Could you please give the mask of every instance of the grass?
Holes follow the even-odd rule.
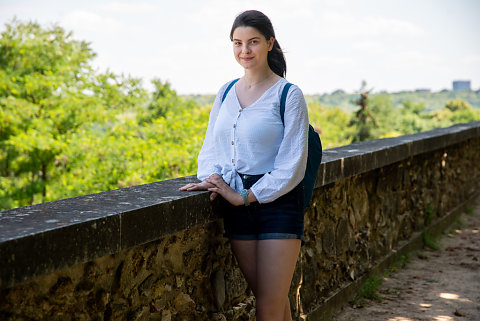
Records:
[[[424,222],[424,226],[426,226],[430,225],[433,219],[434,208],[433,207],[429,202],[423,212]]]
[[[473,213],[473,207],[468,206],[468,207],[465,208],[464,212],[468,215],[472,215]]]
[[[422,234],[423,241],[424,245],[425,248],[429,248],[435,251],[436,251],[440,250],[440,246],[438,244],[438,240],[435,238],[430,234],[425,231]]]
[[[401,268],[405,268],[410,261],[410,258],[408,252],[407,254],[401,255],[400,259],[399,260],[400,266]]]
[[[365,300],[373,300],[381,302],[384,298],[378,294],[378,288],[382,285],[384,278],[389,276],[394,273],[398,271],[398,268],[405,268],[410,261],[410,257],[408,253],[400,256],[396,262],[390,266],[390,268],[383,273],[383,276],[379,276],[375,274],[371,275],[363,284],[354,298],[350,303],[358,306],[362,306],[365,304]]]
[[[382,301],[382,297],[377,293],[378,288],[380,287],[383,282],[383,277],[378,276],[374,274],[369,277],[361,287],[358,292],[354,299],[350,303],[363,305],[365,299],[371,300]]]
[[[395,263],[391,265],[389,269],[384,274],[384,276],[389,276],[394,273],[398,271],[399,267],[400,268],[404,269],[410,261],[410,257],[408,253],[401,255]]]

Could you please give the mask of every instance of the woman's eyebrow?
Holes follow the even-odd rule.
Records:
[[[246,41],[250,41],[256,39],[260,39],[260,37],[256,36],[254,37],[249,39]],[[233,39],[233,41],[241,41],[243,40],[237,39]]]

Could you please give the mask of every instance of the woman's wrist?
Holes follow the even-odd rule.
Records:
[[[248,199],[249,191],[250,190],[244,189],[242,191],[241,189],[240,195],[241,195],[245,206],[249,206],[250,204]]]
[[[248,192],[249,192],[248,195],[248,199],[249,203],[256,202],[257,202],[257,200],[251,189],[249,189]]]
[[[235,197],[235,202],[231,202],[232,205],[237,206],[244,206],[244,201],[242,195],[239,193],[234,193],[236,194]]]
[[[257,200],[255,196],[251,190],[252,189],[248,189],[248,193],[247,198],[248,204],[250,204],[254,202],[257,202]],[[237,203],[239,207],[240,206],[245,206],[245,202],[243,196],[242,197],[241,193],[237,193],[238,199]]]

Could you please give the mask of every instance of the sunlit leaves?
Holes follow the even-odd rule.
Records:
[[[14,20],[0,36],[0,210],[48,201],[125,187],[194,174],[197,168],[197,156],[202,144],[208,120],[211,104],[202,106],[177,95],[168,82],[153,80],[154,91],[150,93],[144,88],[141,80],[112,73],[95,71],[91,65],[94,54],[86,42],[78,41],[60,27],[43,28],[35,23],[24,23]],[[389,95],[380,95],[370,98],[368,107],[376,123],[375,128],[368,129],[372,138],[396,136],[450,125],[457,122],[480,120],[480,113],[462,101],[449,101],[444,107],[432,108],[422,102],[404,101],[401,109],[394,106]],[[309,102],[309,121],[320,133],[324,148],[350,144],[359,128],[351,125],[355,115],[337,107],[326,106],[317,102]],[[345,93],[338,92],[331,97],[346,97]]]

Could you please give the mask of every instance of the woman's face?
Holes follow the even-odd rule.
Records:
[[[233,46],[235,58],[240,65],[246,69],[250,69],[265,68],[268,64],[267,60],[268,52],[273,48],[274,38],[272,37],[268,40],[256,29],[252,27],[237,27],[233,33]]]

